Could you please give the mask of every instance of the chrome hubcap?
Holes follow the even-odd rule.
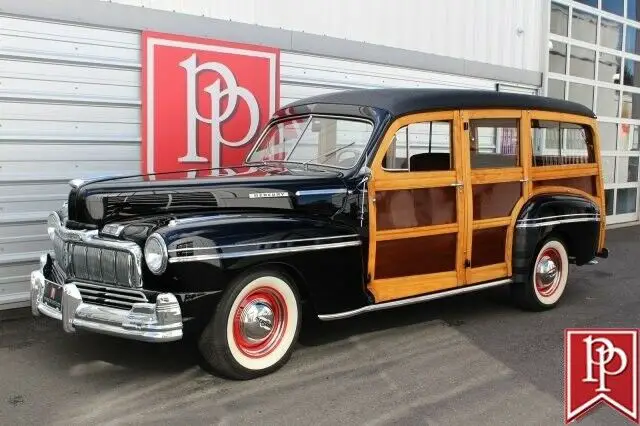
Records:
[[[273,329],[274,317],[273,311],[269,305],[261,301],[258,301],[245,306],[240,317],[240,327],[247,340],[257,343],[267,338]]]
[[[562,260],[559,252],[555,249],[549,248],[542,253],[535,268],[535,285],[537,290],[542,296],[547,297],[551,296],[556,291],[560,284],[562,268]]]
[[[537,270],[538,278],[543,285],[548,285],[552,284],[557,275],[557,267],[555,262],[548,256],[544,256],[539,262]]]
[[[279,346],[287,328],[287,307],[284,297],[275,289],[266,286],[255,289],[245,296],[236,309],[233,319],[233,336],[238,350],[248,357],[259,358],[269,354]]]

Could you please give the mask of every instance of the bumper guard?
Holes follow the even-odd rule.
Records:
[[[159,294],[155,303],[134,303],[130,310],[121,309],[85,303],[77,286],[73,282],[61,285],[52,282],[46,279],[41,269],[31,272],[31,309],[34,316],[43,315],[61,321],[63,330],[68,333],[73,333],[78,329],[130,339],[151,342],[167,342],[179,340],[183,337],[181,309],[175,296],[170,293]],[[43,302],[44,287],[47,282],[57,286],[62,292],[59,310]]]

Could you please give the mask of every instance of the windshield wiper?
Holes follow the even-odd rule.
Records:
[[[321,154],[318,156],[302,163],[305,167],[306,168],[310,162],[311,162],[318,159],[318,158],[325,157],[340,151],[349,147],[355,144],[356,142],[354,141],[342,147],[336,148],[326,153]]]

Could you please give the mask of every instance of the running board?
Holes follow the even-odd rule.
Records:
[[[503,280],[494,281],[481,284],[467,286],[435,293],[428,294],[416,297],[369,305],[353,310],[332,314],[318,315],[318,318],[323,321],[337,320],[351,317],[363,314],[369,312],[409,305],[456,295],[478,291],[511,283],[512,279],[501,279]]]

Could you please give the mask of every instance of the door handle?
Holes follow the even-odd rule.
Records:
[[[463,183],[459,182],[455,182],[457,183],[452,183],[451,186],[456,187],[457,187],[463,186]]]

